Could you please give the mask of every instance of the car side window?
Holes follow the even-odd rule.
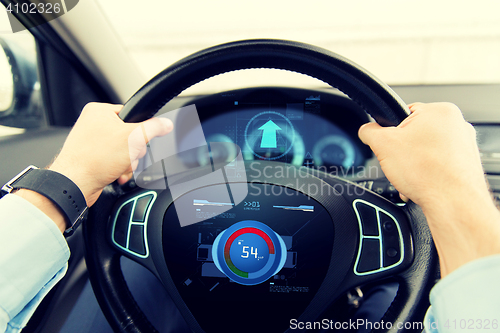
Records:
[[[10,135],[20,134],[29,129],[45,127],[47,124],[41,91],[37,61],[37,51],[35,38],[28,32],[24,32],[5,34],[0,34],[0,137]]]

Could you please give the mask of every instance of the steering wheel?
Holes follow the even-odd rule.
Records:
[[[264,177],[260,171],[266,167],[284,166],[274,162],[261,161],[259,166],[247,169],[247,180],[252,179],[252,185],[229,179],[223,184],[216,182],[174,198],[168,189],[152,191],[139,190],[123,194],[117,186],[108,186],[90,211],[87,222],[83,225],[86,248],[86,260],[92,286],[103,312],[115,332],[157,332],[134,301],[120,269],[120,256],[126,256],[150,269],[162,282],[194,332],[255,331],[260,327],[254,321],[273,321],[266,331],[291,331],[289,319],[294,318],[303,322],[316,320],[335,299],[353,287],[391,276],[399,281],[397,296],[382,319],[387,324],[374,330],[382,332],[411,332],[419,329],[405,323],[422,322],[429,304],[428,298],[438,270],[438,259],[427,223],[421,209],[411,202],[402,207],[393,204],[374,193],[338,178],[309,169],[307,177],[298,177],[293,173],[283,177]],[[320,48],[297,42],[277,40],[248,40],[220,45],[196,53],[170,66],[147,83],[126,104],[119,115],[126,122],[139,122],[154,116],[159,109],[186,88],[216,75],[243,69],[264,68],[287,70],[315,77],[342,91],[359,104],[380,124],[385,126],[396,125],[408,115],[405,103],[386,85],[359,66],[336,54]],[[236,219],[218,220],[218,229],[210,229],[219,240],[199,241],[207,222],[181,228],[173,207],[175,202],[184,202],[186,207],[197,198],[206,198],[222,187],[233,189],[235,185],[260,189],[279,189],[295,194],[287,199],[288,209],[276,209],[283,205],[282,195],[272,195],[265,198],[260,221],[246,221],[243,228],[234,228],[235,222],[245,220],[245,197],[237,199],[231,210]],[[241,237],[249,227],[261,230],[261,238],[267,242],[266,260],[279,262],[279,267],[294,273],[287,286],[279,281],[284,277],[273,267],[261,281],[245,283],[259,274],[236,277],[248,266],[233,264],[223,251],[235,248],[235,237]],[[201,265],[219,268],[223,273],[204,275],[193,268],[195,277],[182,265]],[[285,235],[284,223],[289,229],[308,230],[300,241]],[[195,285],[194,281],[213,281],[209,287],[221,284],[216,294]],[[283,264],[294,251],[303,265]],[[328,193],[313,193],[312,188],[328,189]],[[253,254],[254,249],[247,246],[246,255]],[[142,222],[131,222],[137,215]],[[186,286],[192,282],[194,293]],[[200,174],[187,175],[190,180]],[[216,264],[207,263],[211,257]]]

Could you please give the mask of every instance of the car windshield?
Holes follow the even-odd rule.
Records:
[[[300,41],[326,48],[358,63],[389,84],[396,85],[459,84],[500,83],[500,2],[496,0],[477,0],[473,2],[458,0],[421,0],[417,1],[399,0],[307,1],[309,2],[256,0],[248,2],[222,0],[202,1],[149,1],[97,0],[122,42],[145,76],[149,78],[176,61],[203,48],[231,41],[253,38],[276,38]]]

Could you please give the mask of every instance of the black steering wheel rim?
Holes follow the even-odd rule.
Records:
[[[199,82],[219,74],[237,70],[256,68],[269,68],[293,71],[320,79],[343,92],[360,105],[381,125],[396,125],[407,116],[408,110],[404,102],[386,85],[361,67],[338,55],[329,51],[309,45],[295,42],[278,40],[250,40],[219,45],[196,53],[170,66],[142,87],[125,105],[119,116],[126,122],[137,122],[150,118],[171,99],[187,88]],[[97,298],[106,317],[115,331],[126,332],[152,332],[156,331],[134,301],[127,287],[120,269],[119,259],[120,255],[110,249],[107,242],[105,222],[109,216],[115,199],[120,195],[119,189],[108,187],[90,212],[88,221],[84,226],[84,235],[87,249],[86,256],[91,281]],[[410,217],[413,235],[416,235],[414,265],[400,276],[402,287],[383,319],[392,322],[409,322],[422,320],[424,308],[428,303],[428,294],[433,284],[437,266],[437,260],[431,236],[421,210],[411,202],[405,209]],[[413,331],[405,329],[401,331]]]
[[[335,53],[312,45],[292,41],[264,40],[247,40],[219,45],[198,52],[175,63],[154,77],[129,99],[120,113],[120,117],[126,122],[138,122],[151,118],[168,102],[190,86],[217,75],[239,70],[261,68],[286,70],[310,76],[337,88],[363,107],[379,124],[386,126],[396,125],[409,115],[409,111],[404,102],[392,89],[362,67]]]

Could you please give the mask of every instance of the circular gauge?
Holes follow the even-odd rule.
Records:
[[[292,149],[292,153],[293,155],[290,164],[295,165],[302,165],[304,161],[305,155],[305,146],[303,140],[297,132],[296,134],[294,142]],[[248,145],[245,145],[242,152],[244,160],[252,160],[256,156],[253,151],[249,150]],[[258,138],[260,134],[256,129],[250,136],[252,142],[247,142],[251,145],[255,145]],[[291,143],[292,138],[290,133],[283,133],[283,137]]]
[[[313,155],[314,162],[316,166],[329,165],[336,165],[348,168],[354,165],[356,155],[354,147],[348,138],[337,135],[332,135],[323,138],[314,146]]]
[[[295,142],[295,130],[290,120],[280,113],[273,111],[265,111],[256,115],[247,123],[244,134],[245,140],[245,144],[249,151],[258,158],[266,160],[276,160],[288,154]]]
[[[236,146],[232,140],[226,135],[218,133],[220,134],[216,134],[210,135],[207,139],[208,144],[218,142],[229,143],[225,144],[211,145],[210,147],[211,151],[210,151],[213,163],[221,162],[220,163],[233,161],[235,159],[238,152]],[[205,148],[200,148],[197,152],[197,160],[200,166],[210,165],[210,155],[207,154]]]
[[[215,240],[212,249],[212,255],[215,264],[221,272],[233,281],[242,285],[256,285],[264,282],[279,272],[283,267],[286,260],[287,252],[285,244],[282,238],[270,228],[266,225],[256,221],[248,220],[237,223],[220,233]]]

